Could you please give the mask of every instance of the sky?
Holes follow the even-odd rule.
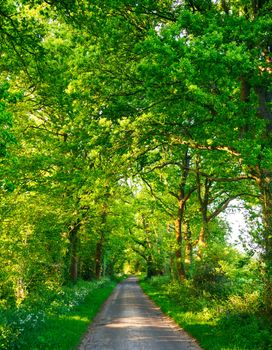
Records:
[[[233,245],[240,251],[245,251],[243,245],[243,244],[239,236],[243,236],[247,241],[247,232],[250,230],[246,221],[246,216],[247,214],[242,201],[235,200],[230,204],[232,204],[222,215],[222,216],[227,222],[231,231],[228,241],[231,245]]]

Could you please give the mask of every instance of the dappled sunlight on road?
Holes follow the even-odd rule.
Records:
[[[136,278],[130,278],[118,285],[113,293],[98,316],[95,323],[91,326],[89,334],[85,338],[78,350],[139,350],[143,349],[150,350],[201,350],[195,341],[185,332],[181,329],[171,320],[163,314],[158,307],[145,296],[138,284]]]
[[[144,317],[128,317],[126,318],[118,318],[114,320],[114,322],[107,324],[106,327],[113,328],[118,328],[135,327],[139,327],[144,328],[149,327],[164,328],[165,326],[166,325],[158,324],[158,318],[156,317],[148,317],[150,318]]]

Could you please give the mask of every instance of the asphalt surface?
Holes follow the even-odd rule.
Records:
[[[137,282],[136,278],[130,277],[117,286],[89,329],[78,350],[175,350],[202,350],[197,344],[186,332],[181,329],[171,320],[161,313],[159,309],[142,291]]]

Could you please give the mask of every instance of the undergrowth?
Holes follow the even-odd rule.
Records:
[[[55,350],[59,349],[63,350],[74,349],[78,344],[82,335],[86,330],[89,324],[98,311],[101,305],[109,295],[115,285],[115,283],[106,278],[97,281],[87,282],[81,281],[74,285],[63,287],[56,290],[44,289],[16,308],[4,308],[0,309],[0,350],[16,350],[20,349],[31,350]]]
[[[220,297],[215,294],[208,293],[204,290],[199,291],[195,287],[193,281],[187,281],[182,284],[180,283],[171,281],[169,277],[155,277],[150,280],[145,280],[140,283],[144,290],[160,307],[164,313],[168,314],[172,318],[183,328],[196,338],[201,346],[205,350],[272,350],[272,327],[267,318],[262,314],[259,301],[260,299],[259,291],[245,292],[243,295],[239,294],[230,294]]]

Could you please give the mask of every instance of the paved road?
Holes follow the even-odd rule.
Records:
[[[144,294],[138,284],[136,278],[130,277],[118,285],[91,326],[88,333],[83,340],[78,350],[175,350],[202,350],[192,338],[191,338],[173,322],[166,317],[161,312]]]

